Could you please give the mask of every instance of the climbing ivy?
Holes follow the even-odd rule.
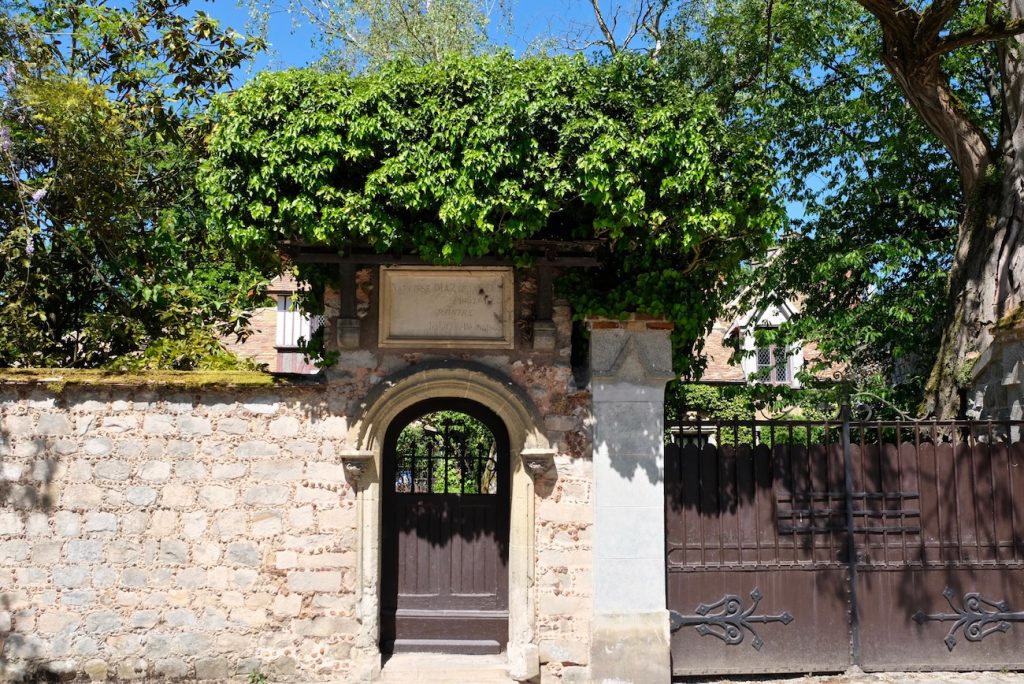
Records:
[[[594,64],[581,57],[517,59],[501,56],[455,58],[423,67],[400,62],[364,76],[301,70],[264,74],[215,104],[216,127],[200,180],[215,231],[224,231],[244,253],[274,268],[279,243],[289,241],[335,246],[368,245],[383,253],[411,253],[438,264],[457,264],[467,257],[514,254],[516,242],[525,239],[602,240],[606,247],[599,269],[568,274],[559,284],[579,315],[620,315],[634,310],[667,317],[677,325],[676,340],[683,352],[693,347],[717,312],[732,273],[743,260],[761,251],[783,215],[771,196],[773,177],[758,140],[729,132],[710,101],[666,77],[657,64],[632,55]],[[678,354],[682,371],[691,365],[689,354]]]

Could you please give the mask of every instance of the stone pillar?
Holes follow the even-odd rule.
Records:
[[[663,420],[665,383],[673,378],[669,323],[634,316],[624,321],[590,319],[590,353],[594,424],[593,456],[594,484],[593,572],[594,583],[590,681],[597,682],[667,683],[671,681],[669,627],[665,587],[664,476]]]

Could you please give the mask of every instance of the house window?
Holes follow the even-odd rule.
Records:
[[[755,377],[763,382],[768,382],[774,384],[788,384],[791,380],[790,355],[785,349],[771,345],[772,346],[757,348],[756,353],[757,372]]]
[[[319,372],[317,366],[308,359],[300,347],[300,340],[308,341],[324,324],[324,316],[310,316],[298,310],[296,298],[293,294],[278,294],[277,299],[276,326],[276,371],[284,373],[313,374]]]
[[[323,324],[324,320],[323,316],[310,316],[299,310],[295,296],[291,295],[277,295],[277,318],[275,346],[279,349],[298,349],[300,345],[300,339],[307,341]]]

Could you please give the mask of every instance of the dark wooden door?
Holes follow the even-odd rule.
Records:
[[[508,435],[500,419],[482,406],[466,400],[433,400],[419,404],[398,416],[387,433],[382,488],[383,522],[382,651],[393,652],[495,653],[502,651],[508,639],[508,560],[509,498]],[[436,411],[459,411],[485,424],[494,439],[487,449],[467,447],[442,426],[418,431],[424,444],[405,443],[399,450],[399,435],[408,424]]]

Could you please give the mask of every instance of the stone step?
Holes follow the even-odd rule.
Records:
[[[507,668],[507,660],[505,655],[458,655],[408,653],[391,656],[382,666],[380,681],[394,684],[487,683],[510,683],[514,681],[509,678]]]

